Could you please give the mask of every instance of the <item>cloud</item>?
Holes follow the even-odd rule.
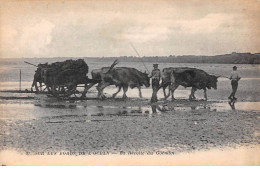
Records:
[[[198,33],[212,33],[219,30],[221,27],[221,25],[227,24],[232,22],[234,18],[232,15],[225,14],[221,13],[211,13],[200,19],[194,20],[181,20],[175,23],[177,27],[180,27],[181,31],[184,31],[185,33],[189,33],[193,34]]]
[[[55,25],[48,21],[43,19],[39,22],[34,24],[30,24],[18,29],[13,26],[9,25],[1,26],[1,32],[0,30],[1,40],[1,55],[3,55],[6,57],[17,57],[22,56],[25,54],[30,56],[34,56],[41,55],[46,49],[51,42],[52,40],[52,32],[55,26]]]
[[[111,33],[113,36],[122,38],[120,40],[130,41],[135,43],[158,42],[164,41],[168,39],[176,33],[181,34],[206,34],[204,33],[210,34],[218,32],[223,32],[231,30],[224,26],[226,25],[231,26],[236,22],[234,20],[235,16],[222,13],[211,13],[201,18],[195,19],[173,19],[169,17],[168,18],[162,17],[164,15],[159,15],[155,16],[151,19],[151,14],[133,14],[126,17],[117,19],[118,23],[117,26],[120,26],[120,31],[115,32],[111,30],[118,30],[118,27],[114,29],[110,29],[108,25],[114,25],[113,21],[108,23],[104,29],[107,29],[107,34]],[[121,22],[122,24],[118,24]]]
[[[51,36],[52,31],[55,26],[55,25],[50,22],[46,20],[41,20],[40,22],[35,24],[36,25],[26,25],[22,30],[21,35],[18,40],[19,49],[22,50],[24,50],[32,54],[36,54],[36,55],[40,54],[43,49],[49,44],[51,43],[52,39],[52,34]]]
[[[16,37],[18,33],[17,30],[12,27],[13,26],[7,25],[3,25],[5,26],[1,26],[0,29],[0,35],[1,39],[0,37],[1,44],[0,44],[2,48],[11,48],[15,41],[15,37]]]
[[[127,40],[131,42],[135,42],[140,43],[152,41],[154,40],[159,41],[166,40],[168,37],[168,33],[169,35],[170,31],[168,27],[152,25],[148,25],[148,26],[141,27],[137,26],[129,28],[124,32],[123,37]]]
[[[0,31],[1,41],[0,52],[13,57],[25,56],[26,57],[40,57],[73,56],[77,57],[84,56],[106,56],[131,55],[134,53],[128,42],[134,43],[141,50],[143,55],[195,54],[209,54],[226,53],[232,50],[240,51],[259,52],[259,22],[259,4],[243,2],[238,3],[219,1],[221,2],[181,1],[153,1],[152,3],[147,1],[124,1],[120,2],[111,0],[99,2],[95,1],[58,1],[50,3],[46,2],[35,2],[14,4],[8,3],[0,10],[1,20]]]

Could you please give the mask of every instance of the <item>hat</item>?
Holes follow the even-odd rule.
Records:
[[[233,69],[237,69],[237,67],[235,66],[233,66]]]
[[[153,66],[158,66],[158,64],[153,64]]]

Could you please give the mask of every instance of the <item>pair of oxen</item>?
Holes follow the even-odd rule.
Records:
[[[195,99],[195,91],[199,89],[200,90],[204,90],[204,96],[207,101],[207,90],[212,88],[217,89],[217,78],[220,76],[211,75],[202,70],[194,68],[184,67],[178,67],[175,68],[171,67],[162,69],[162,81],[159,88],[163,89],[165,100],[171,95],[174,101],[174,92],[178,86],[191,87],[191,93],[189,97],[190,101]],[[123,87],[123,98],[127,98],[126,93],[129,87],[132,88],[138,88],[139,92],[139,97],[142,97],[141,86],[150,87],[150,80],[149,76],[146,72],[144,73],[134,68],[124,67],[117,67],[113,68],[116,63],[112,63],[111,67],[104,67],[101,69],[94,69],[91,73],[93,79],[99,79],[100,81],[97,87],[98,93],[98,97],[102,99],[106,98],[103,92],[104,88],[110,85],[114,85],[118,87],[118,91],[111,96],[114,98],[120,92]],[[170,93],[166,94],[166,90],[167,86],[169,88],[169,92]]]

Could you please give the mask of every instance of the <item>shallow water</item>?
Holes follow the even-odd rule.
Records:
[[[213,107],[214,109],[214,107],[219,111],[224,111],[232,109],[233,110],[250,111],[260,111],[260,102],[229,102],[227,103],[216,103],[212,105]]]
[[[260,111],[260,102],[238,102],[234,103],[234,107],[230,106],[228,102],[215,103],[211,104],[201,104],[191,106],[187,106],[177,105],[179,106],[169,108],[166,104],[157,105],[153,105],[128,107],[120,106],[119,107],[113,106],[106,106],[80,105],[76,103],[71,103],[67,102],[57,103],[46,102],[40,103],[41,102],[33,104],[2,104],[0,111],[0,118],[2,119],[14,121],[19,120],[30,120],[34,119],[47,118],[52,119],[49,123],[60,122],[54,120],[56,119],[60,120],[60,119],[69,121],[77,119],[81,120],[82,119],[89,121],[95,121],[95,116],[101,116],[108,117],[108,119],[103,119],[108,121],[110,116],[141,116],[139,117],[146,116],[151,117],[159,115],[163,113],[165,115],[170,115],[175,112],[190,111],[196,112],[197,111],[204,110],[216,112],[223,112],[232,110],[241,111]]]
[[[1,119],[12,120],[28,120],[44,118],[79,118],[83,117],[90,118],[87,120],[91,120],[91,117],[100,116],[108,116],[106,117],[113,116],[148,116],[155,112],[151,106],[135,107],[126,107],[104,106],[85,106],[68,103],[64,104],[38,103],[40,104],[2,104],[0,112]],[[163,111],[167,111],[160,108],[163,106],[156,106],[157,110],[156,113]]]

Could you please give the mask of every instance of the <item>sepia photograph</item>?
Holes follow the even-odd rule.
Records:
[[[113,0],[6,0],[0,2],[0,166],[7,166],[260,166],[260,0]]]

